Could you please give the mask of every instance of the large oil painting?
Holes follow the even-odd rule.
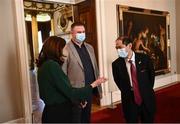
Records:
[[[154,64],[156,75],[159,75],[164,74],[170,72],[170,48],[169,44],[170,40],[169,31],[169,13],[165,11],[161,11],[145,9],[119,5],[117,5],[117,9],[118,27],[118,35],[124,35],[130,37],[133,41],[133,51],[141,53],[148,54],[152,60]]]

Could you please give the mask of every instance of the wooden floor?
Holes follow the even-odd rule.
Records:
[[[115,106],[121,102],[119,101],[117,102],[116,102],[111,105],[105,106],[101,106],[94,103],[92,105],[92,110],[91,111],[92,113],[95,112],[108,108],[112,108],[117,107]]]
[[[96,112],[103,109],[104,108],[106,107],[101,107],[101,106],[96,104],[92,104],[92,113],[95,112]]]

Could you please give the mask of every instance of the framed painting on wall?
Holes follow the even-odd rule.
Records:
[[[133,51],[141,53],[148,54],[152,60],[153,61],[156,75],[158,75],[165,74],[170,72],[170,44],[169,21],[169,13],[165,11],[161,11],[145,9],[119,5],[117,5],[117,11],[118,31],[118,36],[123,35],[127,36],[133,40]]]

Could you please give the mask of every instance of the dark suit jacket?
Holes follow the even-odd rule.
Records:
[[[155,112],[155,102],[154,89],[153,91],[155,73],[154,72],[154,68],[152,62],[148,56],[144,54],[139,53],[135,53],[135,59],[137,74],[139,86],[140,93],[144,103],[146,107],[151,114],[154,114]],[[133,98],[132,91],[130,83],[130,79],[128,73],[125,61],[125,59],[120,57],[119,58],[115,60],[112,64],[112,67],[114,80],[121,92],[121,98],[123,110],[124,114],[126,115],[130,114],[129,111],[131,107],[133,104]]]

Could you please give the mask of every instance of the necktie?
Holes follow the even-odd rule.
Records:
[[[137,79],[136,69],[134,65],[130,59],[129,62],[131,65],[130,67],[131,73],[132,82],[134,94],[135,103],[138,105],[140,105],[142,103],[142,99],[140,94],[139,87]]]

